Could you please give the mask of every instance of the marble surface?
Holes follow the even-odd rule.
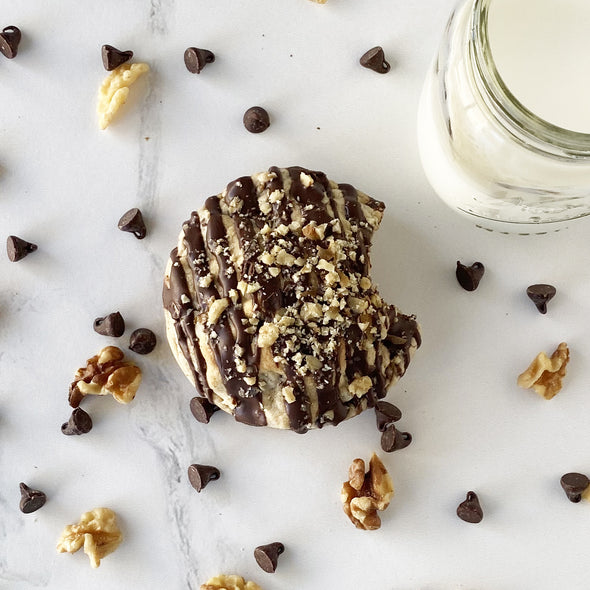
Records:
[[[192,0],[137,0],[93,2],[29,0],[3,3],[0,26],[18,25],[24,34],[19,53],[11,62],[0,56],[0,236],[15,234],[38,244],[40,250],[17,264],[0,259],[0,589],[194,589],[218,572],[239,573],[267,590],[442,590],[581,589],[589,586],[590,506],[569,503],[558,486],[561,474],[571,471],[590,472],[590,397],[588,221],[544,237],[503,236],[480,230],[445,207],[434,195],[421,172],[416,145],[416,110],[422,82],[453,2],[449,0],[413,2],[330,0],[323,6],[304,0]],[[321,170],[386,202],[387,211],[373,249],[373,274],[385,299],[418,316],[425,339],[406,376],[387,396],[405,413],[399,425],[413,434],[413,443],[404,450],[383,457],[397,492],[378,532],[356,531],[343,514],[338,493],[350,462],[380,448],[371,412],[342,425],[302,435],[243,426],[218,413],[207,427],[194,421],[187,407],[193,392],[166,347],[161,300],[162,272],[183,220],[206,198],[237,177],[274,165],[301,165]],[[140,326],[155,330],[160,343],[150,356],[131,355],[144,370],[144,383],[129,407],[104,398],[87,400],[94,429],[83,437],[63,437],[59,426],[68,418],[67,390],[75,369],[107,343],[126,348],[130,331]],[[104,75],[99,53],[103,42],[134,51],[136,60],[150,63],[151,74],[135,86],[120,118],[107,131],[98,131],[95,114],[96,91]],[[94,571],[83,554],[57,554],[54,546],[63,527],[98,505],[117,511],[126,541]],[[551,352],[562,339],[570,344],[572,358],[563,391],[550,402],[515,387],[516,377],[540,350]],[[477,292],[465,293],[455,281],[454,268],[456,260],[484,262],[488,270]],[[278,540],[287,546],[275,575],[263,573],[252,558],[254,546]],[[523,292],[529,283],[552,282],[559,289],[546,317],[538,314]],[[223,476],[198,495],[189,485],[185,470],[194,462],[219,466]],[[118,309],[129,328],[121,340],[99,336],[91,329],[94,318]],[[149,234],[142,242],[116,228],[121,213],[136,205],[145,213]],[[469,489],[478,492],[486,515],[479,526],[460,522],[454,511]],[[249,135],[240,123],[244,110],[257,103],[269,109],[273,125],[262,135]],[[359,55],[376,44],[384,46],[393,70],[383,77],[358,66]],[[198,76],[187,73],[182,57],[187,46],[209,47],[218,58]],[[48,502],[40,511],[25,516],[18,510],[20,480],[47,493]]]

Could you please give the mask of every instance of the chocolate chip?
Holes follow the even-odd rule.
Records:
[[[577,503],[581,501],[583,492],[587,489],[590,484],[590,481],[588,477],[582,474],[573,472],[574,473],[568,473],[562,476],[560,482],[562,487],[570,501],[574,503]]]
[[[91,416],[81,408],[77,407],[73,411],[67,423],[62,423],[61,430],[64,435],[80,435],[88,433],[93,427]]]
[[[206,65],[215,61],[215,55],[210,50],[193,47],[188,47],[184,53],[184,62],[189,72],[199,74]]]
[[[556,289],[554,286],[547,284],[535,284],[528,287],[526,291],[527,295],[535,305],[538,311],[543,314],[547,314],[547,302],[551,300],[556,294]]]
[[[274,542],[269,544],[256,547],[254,551],[254,556],[259,566],[267,573],[274,573],[276,570],[278,560],[278,556],[284,552],[285,548],[283,544],[279,542]]]
[[[10,261],[15,262],[19,261],[24,258],[29,254],[37,250],[38,246],[34,244],[12,235],[7,238],[7,254]]]
[[[122,64],[130,60],[133,56],[133,51],[121,51],[110,45],[106,44],[101,47],[102,60],[104,67],[107,71],[112,71]]]
[[[384,451],[389,453],[407,447],[412,441],[412,437],[410,433],[406,432],[402,432],[396,429],[393,423],[386,426],[382,433],[381,440],[381,446]]]
[[[467,291],[474,291],[478,286],[485,271],[484,265],[480,262],[476,262],[469,266],[464,265],[459,261],[457,260],[456,277],[461,287]]]
[[[0,52],[9,59],[14,58],[17,54],[19,44],[21,40],[21,31],[15,26],[9,26],[4,28],[0,34]]]
[[[118,228],[122,231],[133,233],[137,239],[143,239],[146,235],[146,228],[141,211],[137,208],[132,208],[121,217],[118,223]]]
[[[457,516],[465,522],[474,523],[479,523],[483,518],[483,512],[477,496],[474,491],[469,491],[466,496],[466,500],[459,504],[457,508]]]
[[[145,328],[141,328],[136,330],[131,334],[129,347],[134,353],[145,355],[152,352],[156,345],[156,335],[149,329]]]
[[[402,415],[401,411],[394,405],[388,402],[380,401],[375,404],[375,410],[377,427],[379,431],[383,432],[387,426],[401,419]]]
[[[390,68],[390,64],[386,61],[383,49],[379,45],[370,49],[362,55],[359,61],[362,66],[381,74],[389,72]]]
[[[252,133],[260,133],[266,130],[270,125],[270,118],[268,112],[263,108],[259,106],[250,107],[244,114],[243,119],[243,124],[248,131]]]
[[[197,421],[205,424],[209,423],[211,416],[220,408],[210,402],[205,398],[199,397],[193,397],[190,401],[190,408],[191,412]]]
[[[31,513],[41,508],[46,502],[47,498],[44,492],[30,488],[24,483],[22,482],[19,484],[21,496],[20,504],[19,505],[21,512],[26,513]]]
[[[210,481],[219,479],[220,475],[220,471],[216,467],[196,464],[191,464],[188,469],[188,474],[189,480],[194,489],[198,492],[205,488]]]
[[[125,323],[121,314],[118,311],[103,317],[96,318],[93,325],[94,329],[97,333],[105,336],[118,337],[123,336],[125,329]]]

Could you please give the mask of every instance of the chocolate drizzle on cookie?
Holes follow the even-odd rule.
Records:
[[[327,423],[337,424],[371,406],[385,395],[387,387],[404,373],[413,351],[421,344],[416,318],[402,314],[382,300],[369,278],[371,237],[382,217],[384,205],[346,184],[336,185],[322,173],[298,167],[282,169],[274,167],[265,173],[236,179],[219,195],[208,198],[204,207],[184,224],[178,247],[172,253],[164,288],[164,307],[168,311],[183,365],[187,363],[199,395],[233,413],[237,421],[253,425],[276,425],[277,411],[288,423],[280,424],[300,433]]]

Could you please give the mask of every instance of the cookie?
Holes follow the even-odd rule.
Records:
[[[381,222],[385,205],[348,185],[329,181],[324,173],[299,167],[271,168],[266,172],[233,180],[220,195],[210,197],[183,225],[177,246],[171,253],[165,274],[163,295],[168,341],[179,366],[197,389],[197,393],[245,424],[290,429],[300,433],[329,423],[335,425],[358,414],[384,397],[389,386],[403,375],[422,338],[415,317],[402,314],[395,307],[384,302],[370,278],[369,252],[373,233]]]

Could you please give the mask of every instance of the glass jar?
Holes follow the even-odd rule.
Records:
[[[535,115],[516,99],[504,83],[493,60],[488,33],[488,18],[490,6],[497,0],[469,0],[461,2],[451,15],[439,51],[427,76],[420,102],[418,120],[418,141],[421,159],[427,178],[440,197],[454,209],[470,217],[478,226],[509,233],[544,233],[562,228],[570,221],[590,214],[590,134],[580,133],[559,127]]]

